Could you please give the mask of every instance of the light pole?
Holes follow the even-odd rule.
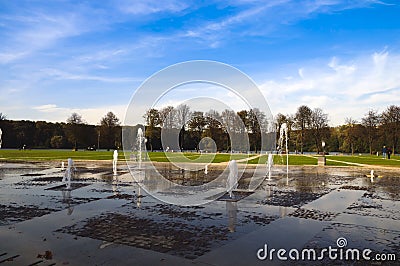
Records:
[[[323,152],[323,156],[325,156],[325,149],[324,149],[326,144],[325,141],[322,141],[321,145],[322,145]]]
[[[98,132],[98,136],[97,149],[99,152],[100,146],[99,148],[100,142],[100,129]]]

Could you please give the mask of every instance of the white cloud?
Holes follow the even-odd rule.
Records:
[[[122,122],[124,118],[126,109],[126,105],[116,105],[104,106],[93,108],[76,108],[64,107],[58,106],[54,104],[46,104],[44,105],[31,107],[29,112],[26,111],[26,108],[20,110],[20,112],[14,112],[14,117],[11,119],[26,119],[37,120],[37,117],[40,117],[40,120],[44,120],[52,122],[65,122],[70,115],[75,112],[82,115],[83,120],[90,124],[96,125],[99,124],[101,118],[106,115],[106,113],[110,111],[114,113],[120,120]]]
[[[381,111],[389,105],[394,104],[398,105],[400,101],[400,75],[398,71],[400,68],[400,54],[390,54],[385,49],[385,51],[339,63],[339,58],[334,57],[324,65],[319,66],[311,65],[300,67],[298,71],[298,78],[277,80],[268,80],[262,83],[260,87],[264,94],[274,113],[293,114],[300,105],[305,104],[313,108],[319,107],[329,114],[332,126],[343,123],[345,117],[352,117],[355,119],[360,120],[369,109],[380,109]]]
[[[57,105],[53,104],[45,104],[47,105],[36,106],[32,108],[41,112],[55,112],[53,111],[57,110]]]

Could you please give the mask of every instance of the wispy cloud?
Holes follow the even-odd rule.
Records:
[[[168,12],[175,13],[184,10],[190,6],[190,3],[176,0],[166,0],[161,2],[156,0],[118,0],[120,1],[115,1],[118,8],[121,12],[126,13],[137,15],[145,15],[163,12]]]
[[[78,36],[88,32],[95,31],[104,28],[107,24],[105,17],[92,8],[87,5],[73,5],[61,3],[59,8],[51,8],[51,5],[47,6],[41,5],[33,5],[25,9],[20,9],[14,6],[14,13],[0,16],[0,22],[6,25],[0,33],[4,39],[2,48],[0,48],[0,54],[8,55],[0,59],[0,63],[5,63],[22,58],[38,51],[54,47],[60,45],[59,41]]]
[[[47,78],[48,77],[53,77],[54,79],[63,80],[88,80],[106,82],[118,83],[121,82],[138,82],[142,80],[142,79],[137,78],[125,77],[111,77],[92,75],[78,74],[74,74],[63,71],[56,69],[43,69],[42,72],[46,73]]]
[[[230,5],[235,5],[241,7],[237,13],[233,13],[211,22],[205,22],[194,28],[187,29],[183,35],[185,37],[190,37],[199,39],[207,42],[210,47],[215,48],[220,46],[221,42],[240,37],[251,36],[269,36],[283,27],[294,23],[300,20],[307,19],[317,14],[331,13],[347,9],[359,8],[373,5],[374,4],[382,4],[381,1],[368,1],[362,0],[349,2],[347,1],[336,0],[316,1],[312,0],[308,1],[281,0],[269,1],[262,1],[240,0],[231,2]],[[237,30],[238,26],[241,30]]]

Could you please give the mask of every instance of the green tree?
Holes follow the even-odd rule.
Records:
[[[78,150],[78,140],[80,140],[82,136],[82,128],[81,126],[85,123],[82,118],[82,116],[74,112],[71,115],[67,120],[66,130],[66,134],[68,139],[73,145],[74,150]]]
[[[309,126],[311,122],[311,119],[312,111],[308,106],[304,105],[303,105],[298,108],[296,113],[294,117],[295,123],[296,128],[300,131],[300,150],[301,154],[303,154],[303,150],[305,139],[305,137],[306,131]]]
[[[197,144],[195,148],[198,152],[199,150],[199,146],[198,144],[200,143],[201,137],[205,129],[206,125],[207,122],[203,112],[198,111],[194,111],[192,116],[188,124],[190,133],[191,136],[193,141]]]
[[[63,147],[64,145],[64,137],[62,136],[56,135],[51,138],[50,143],[52,148],[56,148],[58,149]]]
[[[153,108],[148,110],[144,116],[145,120],[146,120],[145,135],[147,139],[147,143],[150,147],[150,150],[153,151],[153,147],[155,140],[155,139],[160,138],[159,133],[159,132],[156,127],[160,124],[161,120],[159,111]]]
[[[218,111],[214,110],[211,110],[206,113],[205,117],[206,123],[206,128],[204,132],[203,133],[202,137],[209,137],[215,141],[217,148],[217,150],[221,151],[222,150],[227,149],[226,143],[224,140],[224,134],[220,120],[221,121],[222,121],[221,116]]]
[[[120,147],[119,128],[120,122],[116,115],[112,112],[110,110],[100,121],[100,134],[101,142],[105,148],[110,149],[114,148],[118,148],[119,145]]]

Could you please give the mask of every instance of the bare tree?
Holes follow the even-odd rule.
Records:
[[[162,127],[163,128],[167,129],[171,129],[175,126],[176,122],[176,111],[173,106],[168,106],[164,108],[159,112],[160,116],[160,124]]]
[[[232,147],[233,142],[234,143],[238,143],[237,137],[240,131],[240,126],[239,121],[242,125],[243,124],[235,111],[227,109],[226,109],[221,113],[222,127],[223,129],[228,136],[229,134],[229,138],[226,138],[226,146],[228,150],[230,149],[237,150],[241,148],[239,147]]]
[[[350,117],[349,117],[345,119],[346,127],[346,139],[348,142],[350,146],[352,155],[354,155],[354,150],[355,134],[355,126],[358,122]]]
[[[312,111],[310,123],[310,128],[312,132],[314,139],[316,147],[318,154],[321,150],[321,145],[322,139],[326,134],[328,126],[328,116],[325,112],[324,114],[321,108],[316,108]]]
[[[4,114],[0,112],[0,122],[2,120],[6,120],[7,118],[8,117]]]
[[[390,105],[382,114],[382,126],[384,127],[384,131],[388,136],[391,140],[392,148],[392,152],[395,153],[399,139],[400,127],[400,106]]]
[[[70,124],[84,124],[84,119],[83,121],[82,116],[75,112],[74,111],[68,119],[67,117],[67,123]]]
[[[191,117],[191,112],[189,106],[185,104],[180,104],[176,109],[176,116],[177,124],[180,129],[180,147],[182,152],[184,145],[184,141],[186,129],[186,125],[190,119]]]
[[[362,124],[367,130],[368,137],[369,151],[371,155],[373,147],[372,149],[374,142],[375,137],[376,139],[377,129],[378,124],[379,126],[380,118],[377,111],[375,110],[369,110],[368,112],[362,120]]]

